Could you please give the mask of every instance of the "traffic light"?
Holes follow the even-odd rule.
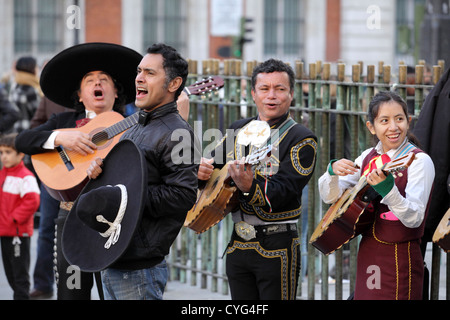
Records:
[[[250,34],[254,31],[250,24],[254,21],[253,20],[252,18],[241,17],[241,22],[240,35],[236,37],[233,37],[233,47],[232,52],[234,57],[238,58],[242,58],[243,56],[244,47],[245,43],[251,42],[253,41],[250,37],[249,39]]]
[[[232,48],[231,52],[233,56],[234,57],[240,59],[242,56],[242,48],[240,44],[240,36],[235,36],[233,37],[232,38]]]
[[[251,24],[253,21],[253,19],[252,18],[248,18],[244,17],[242,18],[241,19],[241,37],[242,37],[244,42],[252,42],[252,39],[249,39],[245,38],[245,36],[251,34],[253,31]]]

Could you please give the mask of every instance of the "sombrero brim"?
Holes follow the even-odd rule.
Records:
[[[72,265],[78,266],[82,272],[96,272],[105,269],[119,259],[127,249],[139,222],[143,211],[147,172],[145,168],[145,159],[137,146],[130,140],[125,139],[119,142],[110,152],[104,161],[102,174],[96,179],[90,180],[83,189],[69,213],[62,232],[62,251],[67,261]],[[121,183],[127,187],[128,201],[127,208],[121,224],[121,230],[119,240],[108,249],[104,247],[108,238],[102,237],[98,232],[84,224],[76,213],[78,202],[81,195],[102,186],[110,185],[114,186]]]
[[[107,73],[123,87],[123,91],[126,103],[134,102],[136,94],[135,85],[136,70],[143,56],[132,49],[117,44],[95,42],[77,45],[64,50],[51,59],[45,66],[41,73],[40,84],[43,92],[45,96],[54,102],[68,108],[74,108],[73,94],[78,90],[82,79],[88,72],[95,71],[103,71]]]

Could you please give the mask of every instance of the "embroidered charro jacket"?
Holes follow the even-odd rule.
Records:
[[[239,190],[240,210],[241,214],[255,216],[261,221],[273,223],[294,220],[298,218],[301,212],[302,205],[301,201],[302,191],[310,179],[314,170],[316,161],[317,139],[313,132],[302,125],[297,123],[286,114],[275,124],[270,127],[271,135],[267,144],[272,144],[271,158],[253,167],[254,175],[253,183],[250,191],[245,195]],[[247,125],[257,118],[248,118],[234,122],[227,131],[227,134],[213,151],[212,154],[215,159],[215,167],[220,168],[229,161],[241,158],[259,149],[250,143],[248,146],[239,144],[236,138]]]

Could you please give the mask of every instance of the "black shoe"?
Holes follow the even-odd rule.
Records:
[[[30,299],[33,300],[48,299],[52,298],[53,294],[53,291],[48,292],[44,292],[37,289],[33,289],[30,293]]]

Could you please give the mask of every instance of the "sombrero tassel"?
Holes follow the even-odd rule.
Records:
[[[115,219],[112,223],[107,220],[101,215],[96,215],[96,221],[108,224],[111,227],[103,233],[99,233],[103,237],[110,237],[104,245],[105,249],[108,249],[117,242],[120,236],[121,228],[121,223],[126,210],[128,197],[126,187],[121,184],[115,185],[121,189],[121,202],[118,213]]]

